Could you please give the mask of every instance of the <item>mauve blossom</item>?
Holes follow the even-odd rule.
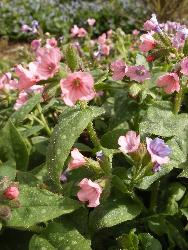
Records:
[[[159,23],[158,22],[155,14],[152,14],[152,15],[151,19],[146,21],[144,24],[144,29],[148,31],[162,32],[161,31],[161,30],[159,26]]]
[[[77,148],[74,148],[71,152],[71,158],[72,158],[68,165],[68,170],[71,170],[76,169],[82,166],[86,163],[86,161],[84,157],[79,151]]]
[[[89,25],[89,26],[93,26],[95,24],[96,20],[93,18],[88,18],[87,21]]]
[[[31,44],[31,48],[36,51],[40,46],[41,48],[41,39],[36,39],[32,41]]]
[[[128,131],[125,136],[120,136],[118,140],[118,144],[120,145],[119,149],[124,153],[126,154],[128,153],[132,153],[138,150],[140,143],[140,135],[137,136],[136,132],[132,131]]]
[[[38,73],[37,71],[36,73],[36,68],[35,64],[31,63],[28,65],[28,69],[26,69],[21,65],[20,64],[15,67],[15,72],[16,74],[19,78],[18,85],[18,89],[21,90],[26,89],[37,83],[37,82],[41,80],[41,78]]]
[[[110,46],[105,44],[101,44],[103,45],[100,45],[100,53],[103,55],[108,56],[110,52]]]
[[[146,66],[141,65],[139,66],[130,66],[128,67],[128,71],[126,72],[126,76],[127,76],[132,80],[134,80],[138,82],[142,82],[151,78],[150,73],[145,67]]]
[[[4,195],[7,199],[12,200],[18,198],[19,194],[19,191],[17,187],[15,186],[11,186],[9,187],[4,191]]]
[[[165,143],[162,139],[158,138],[153,139],[149,138],[146,138],[147,149],[151,157],[152,162],[157,162],[159,164],[164,164],[169,162],[169,155],[171,154],[171,150],[169,146],[166,144]]]
[[[32,86],[26,90],[28,94],[29,93],[42,94],[44,90],[44,86],[42,85],[34,85]]]
[[[113,71],[113,77],[112,75],[113,80],[122,80],[126,74],[126,73],[128,70],[128,66],[125,64],[123,60],[117,60],[113,62],[112,61],[110,68],[111,66],[112,73]]]
[[[98,43],[101,45],[106,43],[107,38],[105,33],[102,34],[102,35],[98,37]]]
[[[156,162],[155,164],[154,162],[154,165],[152,169],[153,172],[155,173],[160,171],[161,169],[161,165]]]
[[[154,39],[151,34],[147,33],[149,34],[145,34],[141,36],[140,35],[141,45],[140,43],[139,49],[143,52],[147,52],[153,49],[156,45],[156,43]]]
[[[36,67],[36,71],[37,75],[39,75],[41,79],[46,80],[54,76],[54,74],[58,72],[60,66],[61,54],[59,48],[56,48],[52,47],[50,48],[40,48],[36,51],[37,61],[33,62],[32,66]]]
[[[80,190],[77,194],[78,199],[82,202],[88,202],[88,207],[97,207],[100,203],[99,199],[102,192],[102,188],[101,187],[98,183],[90,181],[92,180],[85,178],[79,183]]]
[[[185,57],[181,62],[181,73],[182,73],[187,76],[188,76],[188,57]]]
[[[180,28],[176,33],[172,40],[172,44],[175,48],[180,49],[178,48],[183,48],[183,47],[185,43],[185,41],[188,36],[188,29],[186,28]]]
[[[87,35],[87,31],[83,28],[79,28],[79,30],[77,36],[80,37],[85,37]]]
[[[178,75],[175,73],[167,73],[164,75],[160,76],[158,80],[157,81],[157,86],[163,88],[165,92],[165,93],[170,94],[176,91],[177,92],[179,92],[180,88],[179,79]]]
[[[88,101],[94,98],[96,94],[94,90],[94,81],[92,76],[90,73],[84,72],[79,71],[79,72],[70,73],[67,77],[66,79],[62,79],[60,82],[62,94],[62,97],[66,105],[70,106],[74,106],[77,100],[82,100]]]

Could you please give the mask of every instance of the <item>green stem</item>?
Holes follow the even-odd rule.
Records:
[[[47,133],[50,138],[51,134],[51,129],[50,129],[46,120],[42,112],[42,108],[40,104],[39,105],[38,103],[37,108],[39,112],[39,116],[41,120],[45,130],[46,130]]]
[[[183,99],[183,89],[181,85],[180,90],[176,95],[175,97],[174,108],[174,114],[178,114],[181,108],[181,104]]]
[[[160,182],[158,181],[156,181],[153,185],[151,189],[151,193],[150,204],[150,209],[149,209],[151,213],[156,213],[157,205],[158,194],[159,186]]]

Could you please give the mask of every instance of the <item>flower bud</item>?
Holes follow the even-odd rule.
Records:
[[[146,58],[147,62],[151,63],[152,62],[156,59],[155,58],[153,55],[148,55]]]
[[[10,219],[11,215],[11,211],[10,207],[9,207],[5,205],[1,205],[0,208],[0,218],[4,220],[6,220]]]
[[[5,190],[4,195],[7,199],[11,200],[16,199],[19,195],[19,191],[17,187],[15,186],[11,186],[9,187]]]

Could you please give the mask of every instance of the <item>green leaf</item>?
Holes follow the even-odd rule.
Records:
[[[111,227],[120,223],[133,219],[140,214],[141,210],[141,207],[139,203],[126,196],[124,198],[119,200],[117,199],[113,199],[110,201],[106,201],[90,213],[89,222],[90,227],[93,231],[98,230],[105,227]]]
[[[60,177],[64,164],[69,154],[72,147],[79,136],[82,132],[93,119],[101,114],[105,111],[101,108],[93,107],[89,107],[82,110],[78,108],[67,108],[61,115],[58,123],[55,127],[51,137],[49,146],[47,152],[47,166],[49,170],[50,177],[57,188],[60,187],[59,177]]]
[[[64,214],[70,213],[80,207],[80,204],[76,201],[70,199],[50,192],[46,190],[35,187],[31,187],[26,185],[20,185],[20,195],[19,197],[20,207],[12,209],[12,216],[8,222],[7,221],[7,226],[14,227],[22,227],[26,228],[34,225],[37,223],[48,221],[60,216]]]
[[[147,250],[162,250],[162,247],[159,241],[152,236],[148,233],[141,233],[138,235],[140,246],[141,244],[141,248],[138,249]]]
[[[14,180],[16,176],[16,172],[15,163],[16,162],[8,161],[7,162],[0,164],[0,177],[4,177],[5,176],[9,177],[10,180]]]
[[[9,120],[1,131],[0,149],[3,154],[2,154],[5,159],[5,161],[8,160],[12,160],[16,162],[16,168],[20,170],[26,170],[28,163],[29,157],[29,153],[27,147],[23,138],[17,129],[11,121],[12,120]],[[0,154],[1,156],[1,152]]]
[[[150,70],[149,69],[149,66],[147,61],[145,57],[146,56],[140,55],[142,54],[137,54],[136,59],[136,65],[140,66],[138,65],[144,65],[146,69]]]
[[[159,136],[167,137],[176,136],[178,137],[184,135],[186,129],[188,124],[188,114],[184,114],[184,113],[178,115],[174,115],[172,111],[172,107],[170,102],[164,101],[157,101],[153,103],[153,105],[148,108],[146,116],[144,119],[140,124],[140,133],[143,134],[151,134]]]
[[[51,247],[53,248],[46,248],[50,250],[53,249],[66,250],[91,250],[90,244],[91,244],[89,240],[86,239],[71,225],[69,221],[65,220],[63,220],[62,224],[56,223],[50,223],[44,233],[43,232],[39,239],[37,239],[36,236],[31,239],[30,246],[29,250],[42,250],[42,248],[33,248],[38,244],[45,242],[43,243],[49,247],[53,246]]]
[[[40,236],[36,235],[33,235],[30,241],[29,246],[29,250],[43,250],[41,249],[48,250],[55,250],[58,249],[54,247],[48,242],[49,241],[45,239]]]
[[[123,249],[132,250],[139,250],[139,242],[138,237],[135,233],[134,234],[135,230],[136,229],[131,230],[129,234],[125,234],[119,237],[118,240],[118,241],[120,245]]]
[[[39,102],[40,104],[41,98],[41,94],[37,94],[35,95],[29,99],[27,103],[21,107],[18,111],[14,112],[10,118],[10,119],[14,124],[18,124],[22,122],[23,120],[27,118],[27,116],[33,109]]]

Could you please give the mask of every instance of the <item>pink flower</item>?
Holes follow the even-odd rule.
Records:
[[[77,36],[80,37],[85,37],[87,35],[87,31],[83,28],[80,28]]]
[[[127,70],[128,72],[128,66],[122,61],[124,60],[117,60],[111,63],[111,69],[113,72],[113,76],[111,77],[115,80],[122,80],[126,74]]]
[[[181,62],[181,73],[182,73],[187,76],[188,76],[188,57],[185,57]]]
[[[38,40],[36,39],[32,41],[31,44],[31,48],[36,51],[41,45],[41,41],[39,38]]]
[[[67,77],[66,79],[63,79],[60,81],[62,93],[62,97],[66,105],[70,106],[74,106],[77,100],[84,100],[88,101],[94,98],[96,94],[93,88],[94,86],[94,81],[92,76],[90,73],[84,72],[79,71],[79,72],[70,73]]]
[[[72,29],[71,27],[71,36],[75,37],[76,36],[78,35],[79,31],[79,27],[76,25],[74,25]]]
[[[11,186],[9,187],[5,190],[4,195],[7,199],[12,200],[18,198],[19,194],[19,191],[17,187],[15,186]]]
[[[118,140],[118,143],[120,146],[119,150],[120,149],[123,153],[128,154],[126,153],[131,153],[137,151],[138,147],[139,149],[140,141],[140,135],[138,135],[137,137],[136,132],[132,131],[128,131],[125,136],[120,136]]]
[[[46,42],[46,47],[48,48],[53,47],[57,47],[57,40],[54,38],[49,38],[51,39],[47,39]]]
[[[18,85],[18,89],[21,90],[26,89],[37,83],[37,82],[41,80],[40,76],[39,75],[36,71],[36,67],[34,63],[30,63],[28,66],[28,69],[23,68],[23,66],[21,65],[17,65],[15,69],[15,72],[16,74],[19,78]]]
[[[33,93],[38,94],[42,94],[44,90],[44,86],[42,85],[35,85],[31,86],[31,87],[27,89],[27,93]]]
[[[88,18],[87,21],[89,25],[89,26],[93,26],[95,24],[96,20],[93,18]]]
[[[140,32],[141,31],[139,31],[136,29],[135,28],[132,32],[132,33],[134,36],[138,36]]]
[[[7,91],[17,89],[17,87],[18,83],[16,79],[13,79],[12,81],[11,77],[11,73],[9,72],[8,72],[4,74],[0,77],[0,90],[4,90]]]
[[[71,152],[71,156],[72,158],[69,164],[68,165],[68,170],[71,170],[76,169],[82,166],[86,163],[86,161],[84,157],[79,151],[77,148],[74,148]]]
[[[98,37],[98,43],[101,45],[106,43],[107,37],[106,39],[106,35],[104,32],[102,35]]]
[[[156,43],[154,39],[151,34],[147,33],[149,34],[145,34],[140,37],[141,42],[141,46],[140,44],[139,49],[143,52],[147,52],[151,50],[155,47]]]
[[[99,199],[102,192],[102,187],[101,189],[100,185],[95,182],[93,182],[89,179],[85,178],[79,183],[79,186],[81,189],[77,194],[78,199],[83,202],[89,202],[88,207],[97,207],[100,203]]]
[[[100,47],[100,51],[102,55],[108,56],[110,52],[110,46],[105,44],[102,44]]]
[[[146,66],[141,65],[139,66],[129,66],[128,68],[128,72],[127,70],[126,75],[132,80],[134,80],[138,82],[142,82],[146,80],[150,79],[150,75],[149,71],[144,67]]]
[[[41,79],[46,80],[54,76],[54,74],[58,72],[60,66],[61,54],[59,48],[56,48],[53,47],[49,48],[39,48],[36,53],[37,57],[37,61],[33,63],[33,66],[36,67],[36,71],[38,75],[39,75]]]
[[[29,26],[25,24],[23,24],[21,28],[21,31],[25,33],[33,31],[31,30],[33,29]]]
[[[15,103],[13,108],[15,109],[13,110],[17,110],[27,103],[28,99],[28,95],[25,91],[21,91],[19,94],[18,99],[17,97],[16,103]]]
[[[164,89],[165,93],[170,94],[176,91],[179,92],[180,88],[179,79],[178,75],[175,73],[167,73],[164,75],[159,77],[158,82],[157,80],[157,85],[158,87],[162,87]]]
[[[151,19],[146,21],[144,24],[144,29],[148,31],[153,31],[160,32],[161,30],[159,26],[159,23],[158,22],[155,14],[152,14],[152,18]]]

